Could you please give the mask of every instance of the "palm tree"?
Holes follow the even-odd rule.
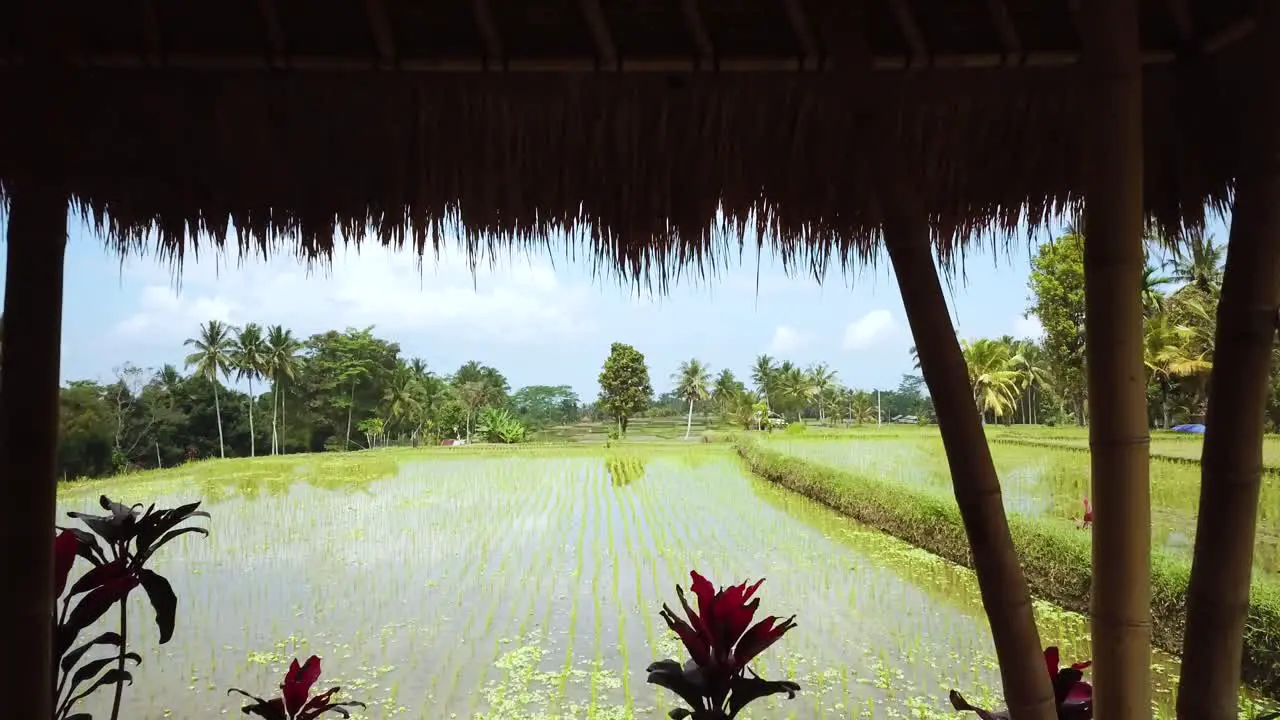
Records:
[[[836,373],[825,363],[818,363],[809,369],[807,373],[810,386],[818,403],[819,423],[825,421],[824,404],[828,392],[835,383]]]
[[[1226,252],[1226,245],[1215,243],[1212,235],[1205,237],[1202,230],[1188,232],[1184,244],[1187,251],[1184,255],[1181,247],[1175,249],[1175,254],[1165,265],[1172,271],[1171,280],[1175,282],[1186,283],[1216,298],[1221,286]]]
[[[1042,348],[1033,341],[1022,341],[1014,345],[1016,351],[1009,361],[1010,368],[1018,374],[1017,384],[1021,392],[1024,406],[1023,411],[1024,422],[1036,424],[1036,390],[1050,388],[1050,374]]]
[[[1166,298],[1161,288],[1173,281],[1170,277],[1158,274],[1159,270],[1148,263],[1144,268],[1141,289],[1142,304],[1148,317],[1163,311]]]
[[[1160,389],[1163,426],[1167,430],[1171,424],[1169,392],[1178,379],[1200,375],[1212,369],[1212,362],[1189,348],[1194,333],[1190,328],[1174,325],[1164,314],[1146,319],[1144,330],[1144,364],[1148,371],[1150,380],[1155,382]]]
[[[298,354],[301,349],[301,344],[293,335],[291,331],[278,324],[269,328],[266,343],[267,349],[266,375],[272,380],[273,411],[272,420],[272,454],[283,453],[283,443],[284,407],[280,391],[295,379],[299,366]]]
[[[672,379],[676,384],[675,393],[688,402],[688,413],[685,440],[690,437],[693,411],[695,401],[705,400],[709,396],[708,387],[710,381],[708,368],[697,359],[693,358],[680,364],[676,372],[672,375]]]
[[[220,411],[219,391],[219,377],[228,375],[233,366],[232,355],[236,344],[232,336],[233,328],[227,324],[217,320],[211,320],[200,326],[199,337],[185,340],[184,346],[191,347],[195,350],[184,359],[187,367],[196,366],[196,373],[212,383],[215,403],[215,412],[219,436],[220,456],[225,458],[225,449]]]
[[[248,381],[249,397],[249,423],[251,447],[251,457],[256,457],[256,435],[254,427],[254,406],[256,399],[253,389],[253,381],[264,376],[267,371],[270,358],[269,348],[264,339],[261,327],[255,323],[248,323],[241,329],[235,339],[232,351],[232,363],[236,373],[237,380],[244,379]]]
[[[776,383],[778,387],[777,392],[788,400],[788,404],[795,403],[798,421],[803,419],[803,412],[815,395],[815,389],[808,373],[790,361],[785,361],[778,366]]]
[[[991,413],[997,420],[1012,409],[1018,381],[1018,373],[1009,366],[1012,359],[1009,346],[999,341],[984,338],[973,341],[961,341],[961,347],[968,369],[975,405],[980,414]]]
[[[401,362],[394,372],[385,392],[383,398],[387,411],[388,425],[401,426],[409,419],[413,417],[418,410],[420,394],[418,376],[413,368]]]
[[[712,397],[717,407],[723,410],[729,408],[736,399],[737,395],[745,389],[742,383],[738,381],[731,370],[725,368],[717,375],[712,392]]]
[[[909,349],[909,353],[911,357],[913,370],[921,370],[919,355],[916,346],[912,345]]]
[[[752,371],[752,380],[756,387],[758,393],[763,396],[765,403],[769,406],[768,410],[772,410],[771,402],[773,393],[771,391],[775,389],[777,377],[777,364],[773,358],[766,354],[761,354],[756,358]]]

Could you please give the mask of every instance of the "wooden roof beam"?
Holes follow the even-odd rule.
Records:
[[[1168,0],[1169,8],[1178,33],[1180,42],[1187,46],[1193,45],[1195,40],[1194,26],[1190,9],[1186,0]]]
[[[812,67],[816,68],[821,62],[821,53],[818,42],[800,0],[783,0],[785,8],[790,24],[803,53],[802,66],[807,68]]]
[[[696,48],[700,66],[709,69],[714,68],[715,60],[714,46],[703,21],[701,12],[698,5],[698,0],[682,0],[681,7],[687,29],[692,37]]]
[[[910,58],[908,63],[909,67],[919,67],[928,63],[928,49],[919,26],[910,8],[908,0],[891,0],[891,8],[909,49]]]
[[[157,4],[157,0],[145,0],[142,4],[143,20],[143,30],[146,56],[153,65],[158,66],[162,64],[163,58],[162,31]]]
[[[503,43],[491,10],[488,0],[472,0],[473,9],[477,26],[485,47],[487,66],[501,66],[504,60]]]
[[[842,72],[859,72],[873,69],[876,63],[867,28],[867,7],[869,0],[847,0],[832,5],[829,12],[824,13],[816,20],[822,27],[830,28],[828,44],[825,50],[834,62],[836,70]]]
[[[269,65],[275,68],[283,68],[286,64],[286,45],[277,7],[276,0],[258,0],[259,11],[267,31]]]
[[[599,64],[602,69],[617,69],[619,65],[618,54],[609,28],[598,0],[579,0],[579,4],[585,20],[588,26],[596,51]]]
[[[383,0],[366,0],[366,8],[371,30],[381,65],[387,68],[395,67],[396,51],[394,37],[386,12]]]
[[[986,0],[987,7],[1008,57],[1012,59],[1021,59],[1024,53],[1023,47],[1019,34],[1006,5],[1005,0]]]

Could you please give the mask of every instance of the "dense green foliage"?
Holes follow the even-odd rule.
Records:
[[[749,440],[737,439],[736,450],[757,475],[820,502],[845,515],[958,564],[971,567],[971,555],[963,523],[953,498],[921,491],[854,472],[822,466],[765,448]],[[1033,595],[1070,610],[1087,614],[1091,581],[1091,536],[1065,524],[1013,515],[1009,517],[1011,534]],[[1254,583],[1245,638],[1245,680],[1273,696],[1280,694],[1280,589],[1271,584]],[[1180,652],[1184,623],[1189,563],[1155,551],[1152,560],[1152,614],[1155,645],[1171,653]]]
[[[1084,321],[1083,237],[1072,230],[1054,241],[1041,246],[1034,257],[1028,282],[1030,301],[1027,313],[1038,318],[1045,331],[1041,340],[1003,338],[966,340],[962,343],[976,405],[988,422],[1087,423],[1088,401],[1084,370],[1087,354]],[[1193,233],[1162,264],[1149,260],[1144,271],[1141,298],[1144,309],[1144,361],[1147,371],[1150,424],[1155,427],[1169,428],[1182,423],[1203,421],[1206,409],[1225,247],[1202,235]],[[1273,381],[1268,413],[1273,425],[1280,425],[1280,363],[1273,363]]]
[[[372,328],[324,332],[300,342],[281,326],[264,329],[252,324],[239,329],[211,320],[187,343],[189,376],[169,364],[153,372],[128,363],[116,369],[111,383],[75,381],[62,388],[59,464],[62,477],[100,476],[128,470],[172,466],[188,459],[439,442],[443,438],[481,437],[491,442],[519,442],[532,430],[576,421],[581,413],[577,395],[568,387],[530,386],[511,394],[509,384],[500,371],[472,360],[450,375],[438,376],[421,359],[401,357],[399,345],[375,336]],[[249,395],[225,383],[234,378],[253,390]]]
[[[599,377],[600,393],[598,404],[603,413],[616,422],[619,433],[626,434],[629,418],[639,414],[647,408],[652,400],[653,392],[644,356],[631,345],[614,342]]]

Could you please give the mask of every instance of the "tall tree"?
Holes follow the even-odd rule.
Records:
[[[819,423],[825,421],[825,410],[824,406],[827,393],[836,381],[836,373],[825,363],[818,363],[808,370],[808,378],[818,404]]]
[[[695,357],[680,364],[672,379],[676,384],[676,391],[688,404],[688,411],[685,440],[689,438],[691,433],[692,419],[695,402],[704,400],[709,396],[708,386],[710,382],[708,368]]]
[[[1184,241],[1175,246],[1174,255],[1167,261],[1166,266],[1171,272],[1171,280],[1193,286],[1200,291],[1216,297],[1221,288],[1226,251],[1226,245],[1215,243],[1212,235],[1206,237],[1201,229],[1188,231]]]
[[[1195,376],[1212,370],[1212,362],[1190,349],[1192,332],[1189,328],[1174,325],[1165,314],[1147,318],[1144,324],[1144,362],[1151,380],[1159,388],[1163,427],[1167,430],[1171,425],[1170,406],[1169,401],[1170,391],[1179,378]]]
[[[776,389],[777,373],[777,364],[773,358],[766,354],[760,354],[756,359],[752,369],[752,380],[756,387],[757,392],[762,396],[769,410],[772,410],[772,401],[771,397],[772,391]]]
[[[971,387],[976,407],[980,414],[990,413],[996,420],[1012,411],[1019,378],[1018,372],[1011,366],[1012,358],[1009,345],[1002,341],[983,338],[972,341],[961,341],[961,348],[968,370]]]
[[[615,341],[612,346],[599,377],[600,391],[599,404],[602,410],[615,420],[620,433],[625,435],[629,418],[646,409],[654,396],[644,356],[632,346]]]
[[[1077,423],[1084,424],[1086,395],[1084,377],[1084,300],[1083,237],[1076,233],[1069,233],[1040,247],[1033,261],[1029,284],[1032,302],[1029,311],[1038,317],[1045,331],[1043,346],[1049,366],[1056,381],[1056,390],[1074,409]]]
[[[195,366],[196,373],[212,383],[215,409],[218,431],[220,457],[225,458],[225,447],[218,390],[220,386],[219,378],[228,376],[234,366],[232,356],[235,346],[232,327],[218,320],[211,320],[201,326],[198,337],[187,339],[183,344],[195,350],[184,359],[187,367]]]
[[[742,392],[746,390],[744,384],[737,379],[732,371],[726,368],[721,371],[716,377],[712,391],[712,398],[720,410],[724,410],[735,403]],[[759,400],[753,400],[752,404]]]
[[[266,342],[267,348],[266,374],[271,379],[273,404],[272,421],[272,454],[284,453],[281,429],[284,424],[284,406],[281,401],[281,391],[287,392],[290,384],[295,380],[299,365],[299,353],[302,345],[293,335],[291,331],[278,324],[269,328]]]
[[[263,336],[262,329],[257,323],[248,323],[237,333],[231,355],[236,377],[247,381],[249,390],[248,412],[250,440],[250,457],[256,457],[256,438],[253,409],[256,399],[253,389],[254,380],[262,377],[268,372],[270,359],[269,348]]]

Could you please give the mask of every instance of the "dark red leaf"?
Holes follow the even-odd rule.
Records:
[[[64,530],[56,536],[54,552],[55,558],[55,598],[60,598],[65,590],[67,580],[74,563],[76,557],[80,551],[80,541],[76,534],[68,530]]]

